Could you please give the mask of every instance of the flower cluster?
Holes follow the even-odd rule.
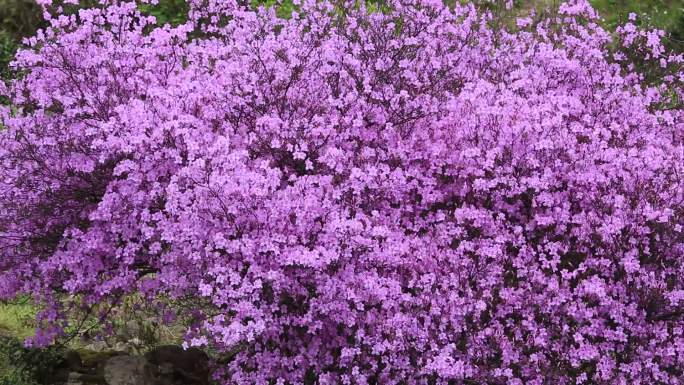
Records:
[[[71,311],[114,302],[128,293],[193,299],[196,325],[188,331],[187,344],[206,345],[223,356],[214,375],[227,384],[682,384],[684,376],[684,112],[673,100],[682,100],[682,56],[663,51],[658,33],[642,32],[631,24],[620,30],[623,44],[638,44],[673,74],[652,85],[614,49],[616,39],[598,25],[598,17],[585,0],[565,2],[552,17],[521,19],[515,31],[492,29],[492,15],[468,5],[445,6],[441,0],[388,0],[379,13],[355,1],[303,0],[288,19],[277,18],[272,8],[250,9],[232,0],[190,0],[189,21],[176,27],[158,25],[132,2],[112,1],[74,13],[46,3],[50,26],[29,40],[14,64],[23,76],[1,90],[12,102],[1,111],[0,154],[0,298],[29,293],[43,305],[40,330],[32,342],[44,345],[63,335]]]

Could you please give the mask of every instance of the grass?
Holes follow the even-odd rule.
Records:
[[[680,0],[651,0],[647,1],[627,0],[591,0],[592,4],[604,18],[608,26],[615,26],[627,21],[629,13],[635,13],[644,21],[649,25],[666,30],[673,30],[679,28],[684,21],[684,3]]]
[[[0,339],[2,339],[0,353],[0,385],[11,384],[28,384],[32,383],[11,363],[13,357],[7,356],[7,354],[12,354],[19,350],[12,348],[8,349],[8,345],[12,340],[16,346],[21,346],[21,341],[34,334],[33,322],[35,315],[36,309],[28,299],[20,299],[9,303],[0,303]]]
[[[21,300],[14,303],[0,303],[0,334],[14,337],[22,339],[34,334],[33,322],[36,311],[35,307],[27,300]]]

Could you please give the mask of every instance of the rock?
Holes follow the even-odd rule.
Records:
[[[80,380],[80,373],[74,372],[68,374],[68,378],[66,384],[67,385],[83,385],[83,384]]]
[[[103,376],[93,375],[75,372],[70,372],[68,378],[67,385],[107,385]]]
[[[114,345],[113,349],[114,351],[130,353],[131,351],[131,347],[127,344],[124,342],[118,342]]]
[[[158,371],[159,375],[164,376],[172,376],[174,372],[173,364],[166,362],[161,364],[158,367]]]
[[[64,363],[60,368],[59,373],[52,379],[55,384],[70,385],[209,385],[209,359],[206,353],[197,348],[184,349],[175,345],[159,346],[148,352],[144,357],[129,355],[120,351],[110,350],[98,352],[82,349],[66,352]]]
[[[71,370],[68,368],[64,367],[57,369],[53,374],[53,378],[52,376],[50,385],[62,385],[66,384],[69,380],[69,378]]]
[[[68,375],[67,381],[66,385],[83,385],[83,383],[81,380],[81,373],[75,372],[70,372]]]
[[[109,347],[105,341],[95,341],[91,343],[85,346],[84,345],[84,349],[96,352],[101,352],[105,350],[109,349]]]
[[[130,320],[125,323],[123,330],[122,337],[127,340],[132,338],[139,337],[141,333],[141,327],[140,323],[134,320]]]
[[[103,368],[106,361],[115,356],[123,355],[121,352],[111,351],[94,351],[86,349],[79,349],[75,351],[79,354],[79,355],[82,362],[81,366],[84,371],[91,372],[97,372],[101,373]]]
[[[207,385],[209,382],[209,359],[205,352],[197,348],[190,348],[186,350],[179,346],[173,345],[159,346],[145,354],[147,361],[158,368],[159,376],[163,384],[169,383],[187,385]]]
[[[65,353],[64,360],[64,365],[68,368],[73,370],[77,370],[81,368],[83,364],[82,361],[80,354],[76,351],[72,350],[70,350]]]
[[[116,356],[107,360],[104,366],[104,378],[107,385],[152,385],[156,383],[154,378],[153,367],[148,363],[146,359],[142,357],[126,356]]]

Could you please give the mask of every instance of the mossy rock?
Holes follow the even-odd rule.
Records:
[[[105,362],[110,358],[115,356],[124,355],[124,353],[117,351],[94,351],[86,349],[78,349],[74,351],[77,352],[80,357],[83,369],[90,369],[95,371],[100,372]]]
[[[76,373],[71,373],[69,379],[71,382],[75,382],[83,384],[92,385],[107,385],[107,384],[103,375],[96,374],[94,375],[90,374]]]

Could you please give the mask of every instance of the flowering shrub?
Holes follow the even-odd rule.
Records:
[[[195,320],[186,341],[221,353],[215,376],[226,384],[677,384],[684,382],[684,164],[681,56],[662,51],[659,33],[626,25],[615,38],[597,26],[597,16],[584,0],[565,2],[552,19],[519,19],[517,31],[491,29],[491,15],[464,4],[447,7],[437,0],[389,0],[379,12],[368,12],[364,4],[306,0],[288,19],[277,18],[273,9],[252,10],[228,0],[191,0],[186,24],[157,26],[153,18],[138,13],[136,4],[119,0],[73,13],[45,3],[51,26],[30,39],[31,49],[21,50],[14,65],[26,74],[3,89],[13,105],[3,109],[0,151],[0,297],[29,293],[44,306],[38,318],[42,326],[31,343],[44,346],[63,335],[74,313],[96,310],[105,323],[107,305],[132,292],[187,300]],[[642,52],[640,59],[659,62],[665,74],[658,84],[647,82],[622,51],[635,52]]]

